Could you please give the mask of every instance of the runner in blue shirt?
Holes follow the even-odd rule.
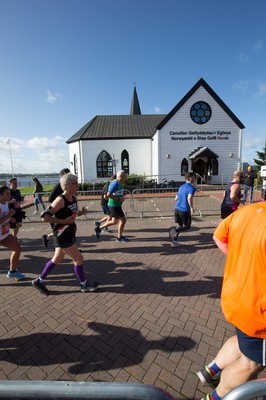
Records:
[[[180,232],[183,232],[191,227],[191,216],[194,212],[193,203],[193,197],[197,189],[194,185],[194,174],[191,172],[185,174],[186,181],[179,189],[175,197],[176,204],[175,209],[175,221],[179,226],[170,230],[170,236],[172,240],[171,247],[177,247],[177,238]]]

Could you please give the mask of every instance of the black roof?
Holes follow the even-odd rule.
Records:
[[[228,115],[235,123],[239,128],[244,129],[245,127],[242,123],[235,115],[226,105],[221,99],[206,82],[202,77],[191,89],[180,101],[166,116],[158,125],[157,128],[158,130],[162,128],[173,116],[187,101],[196,91],[200,86],[204,87],[205,89],[214,99]]]
[[[124,115],[102,116],[96,116],[85,125],[69,139],[68,139],[66,143],[71,143],[82,140],[97,140],[120,139],[152,138],[157,126],[164,118],[165,114],[154,114],[150,115]]]
[[[156,131],[156,129],[161,129],[172,117],[186,102],[200,86],[203,86],[206,90],[216,101],[228,115],[242,130],[244,126],[239,120],[205,81],[202,77],[174,108],[167,114],[161,114],[141,115],[141,113],[136,88],[134,87],[130,112],[131,115],[111,115],[96,116],[85,125],[71,137],[67,140],[67,144],[82,140],[97,140],[120,139],[137,139],[152,138]]]

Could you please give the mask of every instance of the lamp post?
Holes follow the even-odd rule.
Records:
[[[12,156],[11,143],[11,139],[8,139],[7,144],[9,145],[10,157],[11,163],[11,167],[12,177],[14,177],[13,161]]]

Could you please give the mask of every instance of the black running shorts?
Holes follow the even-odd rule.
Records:
[[[121,206],[111,207],[109,205],[109,210],[112,218],[121,218],[125,217],[125,215],[123,211]]]

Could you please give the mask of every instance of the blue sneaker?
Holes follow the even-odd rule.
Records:
[[[123,236],[120,237],[122,238],[118,238],[118,236],[116,240],[118,242],[129,242],[129,239]]]
[[[16,269],[17,270],[13,272],[9,271],[8,270],[7,277],[8,278],[14,278],[20,280],[20,279],[24,279],[25,277],[26,276],[22,273],[18,271],[20,270]]]
[[[96,227],[99,227],[100,226],[100,222],[99,221],[95,221],[94,223]]]

